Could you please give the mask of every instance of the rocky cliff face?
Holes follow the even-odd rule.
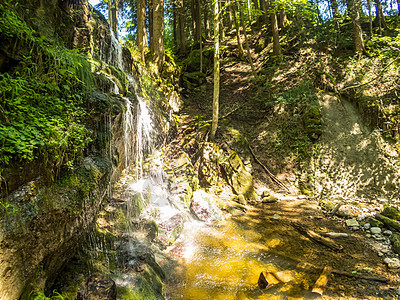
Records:
[[[83,53],[87,54],[91,62],[94,85],[84,104],[88,114],[84,122],[92,140],[81,154],[76,155],[73,165],[67,166],[50,166],[45,164],[41,157],[27,163],[15,161],[7,166],[2,166],[1,186],[0,233],[0,299],[28,299],[38,291],[50,285],[59,271],[73,254],[83,236],[91,226],[111,183],[125,166],[125,158],[127,150],[123,131],[124,121],[125,101],[122,97],[132,85],[128,83],[126,74],[117,67],[122,67],[121,60],[127,72],[132,72],[133,66],[129,50],[115,49],[115,43],[105,19],[91,8],[86,0],[82,1],[63,0],[37,1],[28,0],[15,8],[17,15],[33,28],[37,37],[42,36],[48,40],[57,40],[67,48],[79,49]],[[19,36],[6,35],[0,30],[0,71],[4,74],[22,70],[20,63],[29,50]],[[48,178],[49,169],[53,169],[51,173],[57,177],[55,181]]]

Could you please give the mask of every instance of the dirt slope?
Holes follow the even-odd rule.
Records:
[[[315,180],[316,194],[322,196],[336,197],[348,199],[371,199],[382,198],[391,201],[398,197],[399,177],[399,167],[398,156],[394,148],[384,142],[379,132],[370,130],[364,125],[356,108],[349,102],[343,99],[339,102],[336,96],[326,94],[318,96],[321,105],[323,132],[319,142],[315,164]]]

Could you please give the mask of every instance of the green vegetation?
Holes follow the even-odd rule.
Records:
[[[84,57],[73,51],[54,44],[44,37],[40,36],[15,14],[11,5],[0,4],[0,35],[6,38],[6,42],[15,44],[18,49],[26,48],[26,55],[18,56],[18,65],[7,73],[0,74],[0,165],[4,167],[11,163],[26,163],[40,157],[46,165],[58,168],[64,165],[71,167],[74,159],[86,146],[91,140],[87,128],[82,123],[86,113],[83,107],[92,85],[92,80],[89,63]]]

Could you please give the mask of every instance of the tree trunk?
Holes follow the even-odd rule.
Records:
[[[148,12],[149,18],[148,16],[149,30],[149,41],[150,49],[153,49],[153,0],[148,0]]]
[[[118,39],[118,22],[119,4],[119,0],[110,0],[108,3],[108,17],[111,29],[113,32],[115,37]]]
[[[186,53],[186,39],[185,32],[184,15],[183,0],[179,0],[178,5],[178,21],[179,31],[180,49],[180,53],[182,54]]]
[[[245,43],[248,56],[248,58],[251,68],[253,76],[256,77],[256,73],[251,55],[250,49],[247,36],[247,28],[245,25],[245,24],[242,11],[239,5],[239,11],[241,26],[243,30],[245,39]],[[235,0],[236,2],[238,1],[236,0]],[[249,21],[250,23],[250,20]]]
[[[203,14],[204,20],[204,28],[205,36],[208,40],[209,39],[211,38],[210,27],[208,15],[208,0],[204,0],[204,16]]]
[[[198,0],[198,7],[199,9],[198,20],[199,27],[200,37],[199,41],[200,45],[200,72],[202,72],[203,68],[203,55],[202,40],[201,23],[201,0]]]
[[[223,21],[223,9],[224,7],[223,0],[218,0],[219,2],[220,17],[219,22],[219,26],[220,34],[219,38],[222,42],[225,38],[225,27]]]
[[[356,53],[364,53],[365,51],[364,41],[363,41],[361,24],[360,17],[361,4],[361,0],[351,0],[352,8],[352,13],[353,33],[353,37],[354,49]]]
[[[153,61],[157,66],[160,73],[161,73],[164,62],[165,57],[164,48],[164,27],[163,4],[163,0],[153,0],[153,41],[152,45]]]
[[[260,24],[265,25],[269,24],[268,23],[268,10],[266,0],[260,0],[260,9],[263,13],[261,14],[259,18],[260,18]]]
[[[281,56],[282,52],[279,40],[279,32],[277,16],[275,8],[275,6],[273,6],[271,14],[271,18],[273,37],[273,56],[277,58],[278,60],[280,56]]]
[[[235,26],[237,42],[238,44],[239,58],[242,59],[243,59],[244,56],[244,52],[242,44],[240,37],[239,25],[238,22],[236,12],[236,0],[231,6],[232,8],[232,12]]]
[[[253,0],[253,2],[255,10],[259,10],[259,5],[258,0]]]
[[[251,24],[252,20],[251,13],[251,1],[249,0],[247,0],[247,7],[249,20],[249,24]]]
[[[219,88],[220,72],[219,49],[219,24],[220,20],[219,5],[219,1],[217,0],[214,5],[214,50],[215,48],[214,56],[214,79],[213,102],[213,114],[210,138],[212,141],[215,137],[218,124],[219,108]]]
[[[287,22],[287,17],[286,12],[284,8],[283,7],[280,11],[279,16],[279,28],[280,28],[284,30],[286,26]]]
[[[233,22],[232,13],[231,3],[230,0],[228,0],[228,31],[231,31],[233,26]]]
[[[382,29],[385,28],[386,28],[386,24],[385,19],[383,13],[382,4],[380,0],[374,0],[375,8],[376,8],[376,12],[375,25],[379,27],[380,35],[382,35]]]
[[[369,15],[369,24],[370,38],[374,37],[373,36],[373,26],[372,13],[372,9],[371,0],[368,0],[367,3]]]
[[[173,34],[174,46],[175,52],[178,48],[178,44],[177,29],[177,10],[176,1],[172,1],[172,5],[173,21]]]
[[[200,38],[200,26],[199,22],[200,20],[200,16],[199,14],[200,10],[198,0],[192,0],[191,5],[191,10],[193,25],[193,32],[194,42],[197,43],[199,42]]]
[[[144,63],[145,60],[144,55],[145,51],[145,47],[149,46],[148,45],[147,40],[146,19],[146,9],[145,0],[138,0],[137,3],[137,43],[141,58]]]

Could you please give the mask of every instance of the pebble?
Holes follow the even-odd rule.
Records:
[[[350,219],[346,220],[346,225],[349,227],[358,227],[359,225],[359,224],[356,219]]]
[[[366,223],[365,225],[364,223],[364,229],[365,229],[367,230],[371,228],[371,224],[370,223]]]
[[[275,214],[271,217],[271,220],[280,220],[281,217],[279,216],[281,215]]]
[[[360,227],[358,226],[354,226],[349,228],[352,229],[350,230],[356,231],[360,229]]]
[[[369,238],[371,237],[371,234],[367,233],[369,234],[366,234],[366,237]]]
[[[382,252],[378,252],[378,256],[381,257],[384,255]]]
[[[392,231],[388,230],[386,230],[382,233],[385,235],[390,236],[392,235]]]
[[[358,216],[357,217],[357,221],[359,222],[363,220],[365,218],[361,215],[360,215]]]
[[[373,236],[377,241],[381,241],[385,239],[382,235],[378,234],[374,234]]]
[[[370,230],[372,234],[380,234],[382,232],[381,228],[377,227],[371,227]]]
[[[384,263],[388,265],[388,267],[392,269],[396,269],[400,268],[400,260],[396,258],[385,258],[384,261]]]

